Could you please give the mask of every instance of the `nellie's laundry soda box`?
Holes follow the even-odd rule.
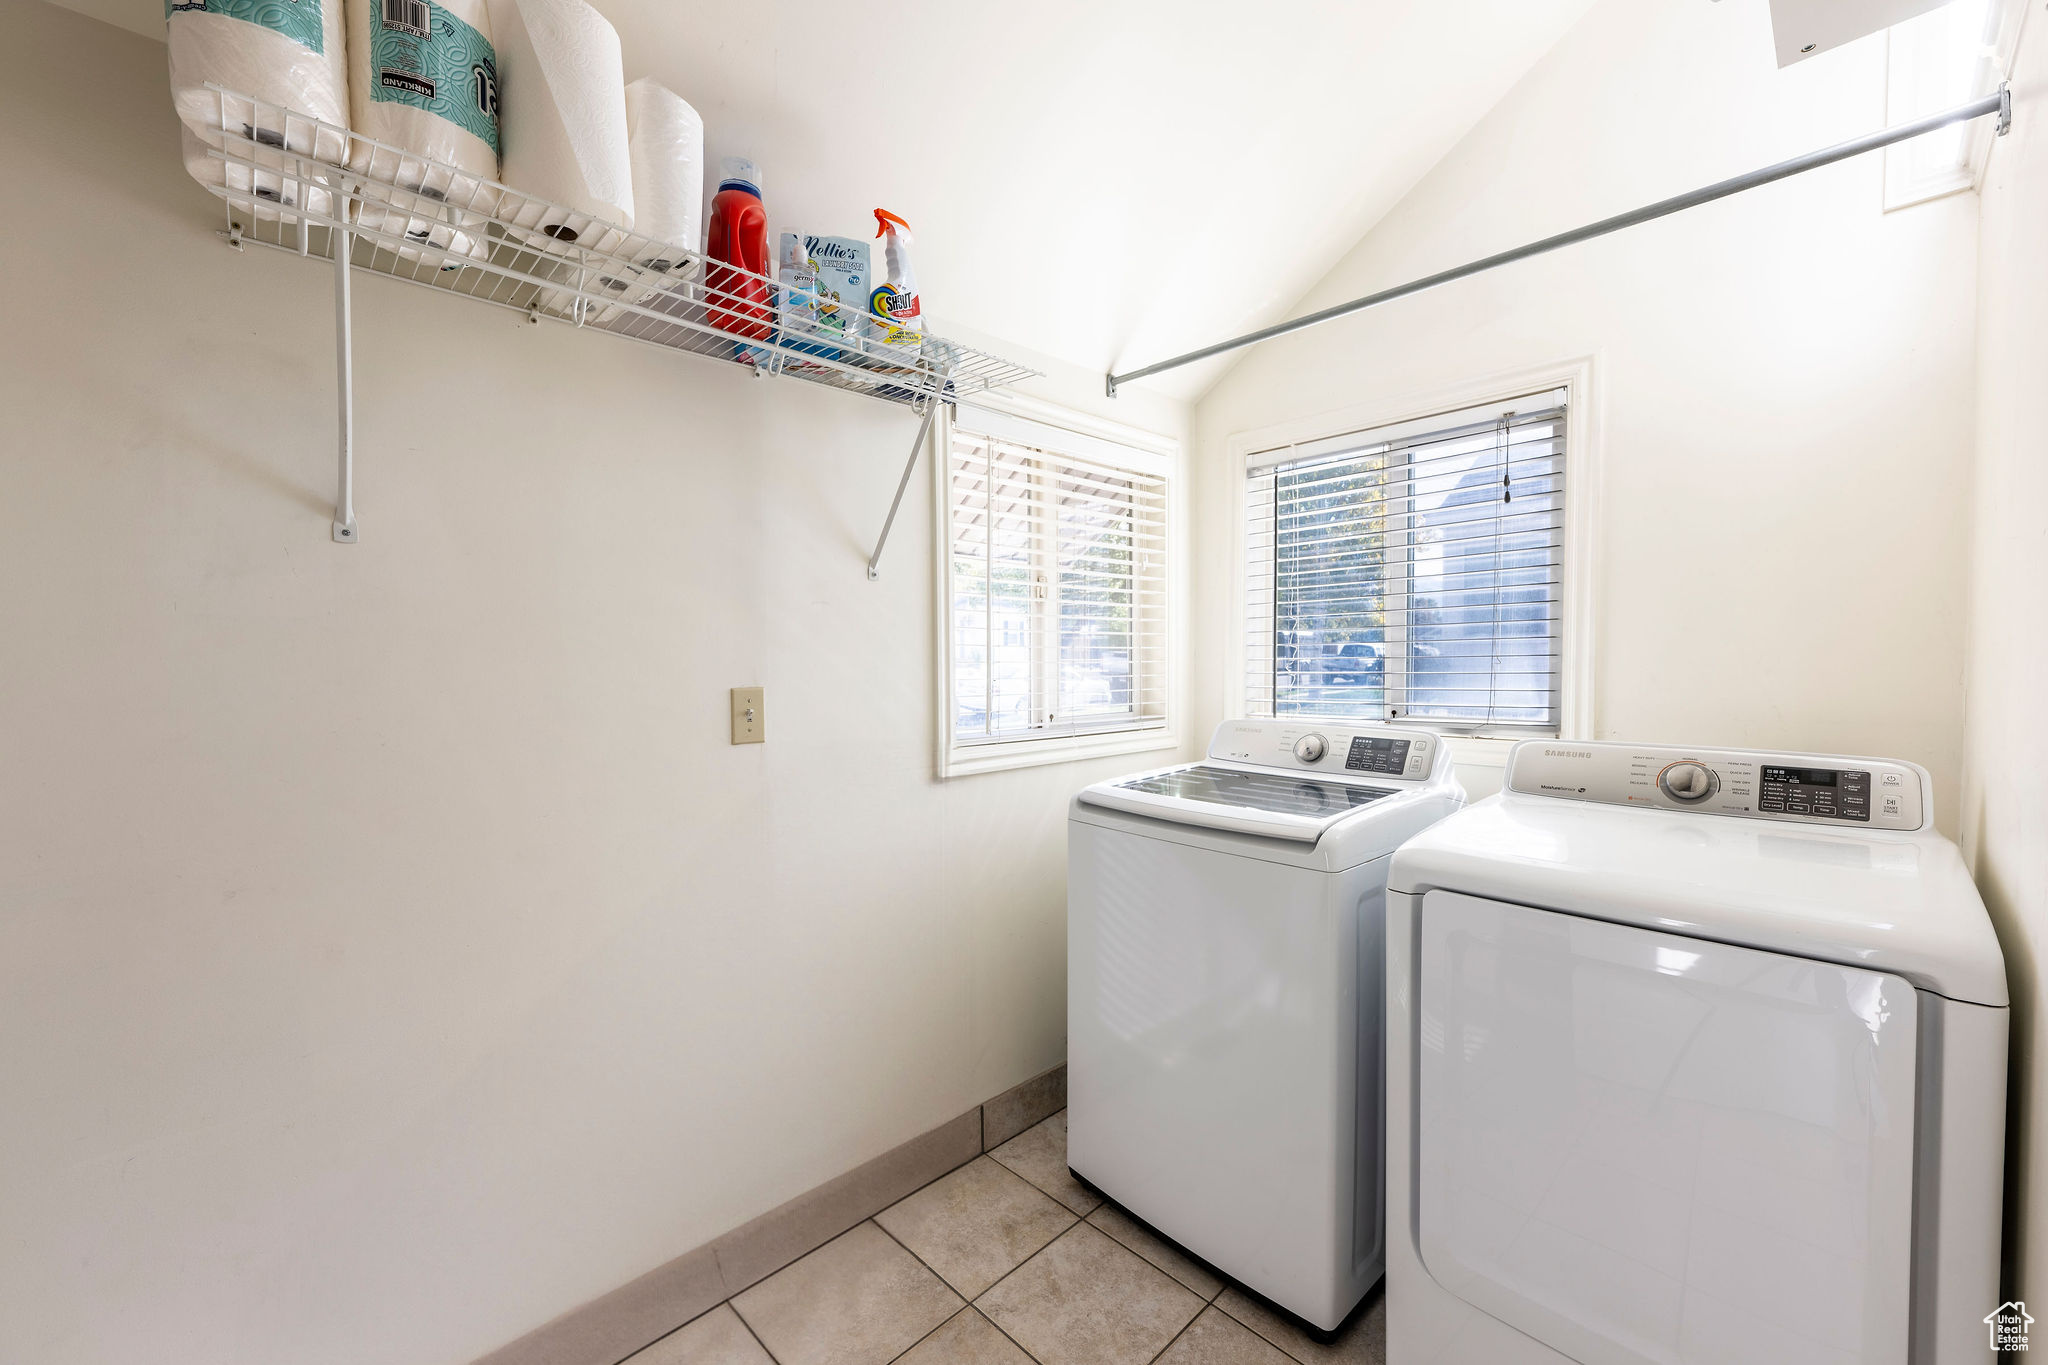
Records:
[[[845,352],[858,352],[867,303],[870,277],[868,244],[859,240],[784,232],[780,240],[780,343],[785,349],[837,359]]]

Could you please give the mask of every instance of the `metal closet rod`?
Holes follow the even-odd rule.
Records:
[[[1997,134],[2004,135],[2012,123],[2009,86],[2002,83],[1995,92],[1950,110],[1870,134],[1419,279],[1123,373],[1105,375],[1105,393],[1114,399],[1120,385],[1317,325],[1391,301],[1698,206],[1959,123],[1992,114],[1998,115]]]

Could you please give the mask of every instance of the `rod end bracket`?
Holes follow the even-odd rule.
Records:
[[[1118,389],[1117,376],[1113,373],[1106,373],[1104,385],[1105,397],[1115,399],[1118,395]]]
[[[344,519],[338,518],[332,522],[331,532],[334,542],[344,544],[354,544],[358,542],[358,528],[354,517],[350,515]]]
[[[2000,99],[1996,127],[1996,135],[2003,136],[2009,132],[2012,121],[2012,97],[2009,82],[2002,82],[1999,88]]]

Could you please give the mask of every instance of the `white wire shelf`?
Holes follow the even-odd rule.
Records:
[[[580,327],[908,405],[937,396],[949,401],[1037,377],[1040,372],[983,351],[927,334],[914,343],[891,344],[868,330],[865,299],[837,304],[849,324],[842,332],[800,308],[776,280],[709,260],[694,246],[668,243],[245,95],[211,86],[220,102],[220,143],[204,149],[216,168],[206,186],[224,201],[229,241],[273,247],[329,261],[346,238],[353,267]]]
[[[667,243],[285,108],[209,84],[218,102],[218,125],[204,145],[188,153],[188,168],[224,202],[228,243],[261,245],[331,262],[336,281],[338,485],[332,536],[339,543],[355,544],[351,275],[365,270],[518,311],[751,368],[758,376],[783,375],[911,407],[923,417],[866,574],[875,580],[882,553],[939,405],[1038,376],[1038,371],[930,334],[890,342],[870,328],[865,299],[833,301],[788,290],[773,279],[708,259],[692,245]]]

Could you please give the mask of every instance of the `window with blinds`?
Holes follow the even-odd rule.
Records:
[[[1255,455],[1247,467],[1247,713],[1256,716],[1322,716],[1391,720],[1474,734],[1555,734],[1560,720],[1567,391],[1563,388],[1513,401]]]
[[[952,742],[956,747],[1009,744],[1036,739],[1165,727],[1167,703],[1166,465],[1163,457],[1011,415],[961,408],[953,421],[947,469],[950,613],[948,679]]]

